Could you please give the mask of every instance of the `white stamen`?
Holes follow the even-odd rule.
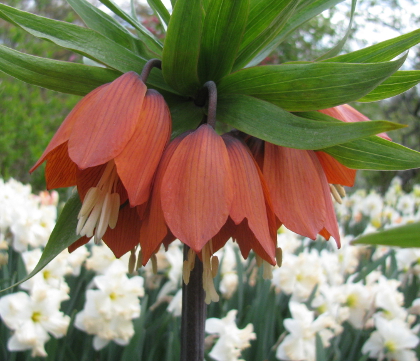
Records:
[[[330,185],[330,191],[334,199],[337,203],[342,204],[342,200],[337,190],[334,186],[335,185],[330,184],[329,187]]]
[[[212,242],[211,240],[202,248],[203,272],[203,287],[205,291],[206,295],[205,299],[206,305],[213,301],[214,302],[219,302],[219,296],[216,291],[214,286],[212,268],[213,261],[212,260],[212,255],[211,251],[212,247]]]
[[[273,267],[267,261],[263,260],[262,262],[263,268],[263,279],[268,280],[269,280],[273,278],[272,269]]]
[[[138,254],[137,261],[136,269],[140,269],[142,266],[143,261],[143,257],[142,250],[140,249]]]
[[[94,235],[95,244],[99,244],[108,227],[115,228],[118,218],[120,203],[120,198],[119,194],[115,192],[118,180],[118,176],[114,161],[109,161],[106,166],[104,171],[96,187],[91,187],[86,194],[80,211],[78,217],[79,220],[76,232],[81,236],[91,237]]]
[[[155,253],[151,256],[152,268],[153,274],[155,274],[156,275],[158,271],[157,262],[157,258]]]
[[[217,256],[213,256],[211,259],[211,265],[212,277],[215,278],[217,276],[219,264],[219,260]]]
[[[131,250],[131,252],[128,265],[128,273],[130,274],[134,274],[136,262],[135,248]]]
[[[339,184],[333,184],[333,185],[336,189],[337,190],[341,197],[342,198],[344,198],[346,196],[346,192],[343,186]]]

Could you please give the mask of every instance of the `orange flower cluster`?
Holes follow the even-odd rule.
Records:
[[[344,195],[342,185],[353,186],[355,171],[344,166],[326,153],[281,147],[252,137],[244,139],[236,131],[219,136],[209,124],[202,124],[198,129],[184,133],[170,142],[171,128],[171,116],[163,97],[155,90],[149,90],[137,74],[130,72],[96,89],[83,98],[67,117],[34,167],[31,172],[46,160],[46,182],[49,189],[76,185],[82,202],[77,229],[80,239],[71,246],[72,251],[93,237],[97,243],[102,239],[118,257],[141,246],[137,266],[146,264],[154,255],[162,244],[166,246],[176,238],[190,247],[190,255],[184,266],[184,280],[188,282],[189,272],[194,265],[195,253],[202,259],[204,271],[203,278],[207,301],[219,299],[211,281],[217,272],[218,260],[213,255],[231,237],[237,242],[245,259],[252,248],[261,264],[274,265],[281,254],[277,248],[277,231],[281,224],[299,234],[314,239],[319,234],[328,239],[332,236],[339,247],[340,239],[331,194],[338,200]],[[321,111],[345,122],[368,120],[363,115],[347,105]]]

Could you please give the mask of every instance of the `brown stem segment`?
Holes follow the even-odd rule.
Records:
[[[205,294],[202,281],[203,267],[202,263],[196,255],[195,265],[191,272],[188,286],[183,281],[182,292],[182,305],[181,328],[181,354],[180,361],[204,361],[204,340],[205,322],[207,314],[207,306],[205,303]],[[184,244],[184,260],[187,260],[188,256],[189,247]]]
[[[207,123],[215,129],[216,120],[217,98],[217,89],[216,85],[213,81],[209,81],[204,84],[204,88],[206,88],[208,92],[208,106]]]
[[[146,83],[147,79],[150,74],[151,70],[155,67],[159,69],[161,69],[161,60],[157,59],[150,59],[145,65],[140,75],[140,79],[145,83]]]

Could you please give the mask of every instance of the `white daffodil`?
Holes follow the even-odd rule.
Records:
[[[92,245],[91,250],[91,255],[86,261],[86,268],[95,272],[99,274],[104,274],[108,268],[116,259],[118,263],[122,262],[127,267],[129,259],[130,253],[127,253],[118,260],[117,259],[110,249],[110,248],[104,245]]]
[[[0,299],[0,315],[7,327],[14,331],[13,335],[8,342],[8,347],[9,351],[15,351],[32,350],[32,356],[46,356],[44,345],[50,338],[49,333],[58,338],[65,335],[71,318],[59,311],[61,301],[61,295],[59,290],[42,286],[33,288],[31,296],[24,292],[15,293],[5,296]]]
[[[368,354],[372,358],[382,358],[386,357],[388,361],[413,361],[417,360],[414,351],[410,350],[417,346],[419,342],[419,338],[410,330],[405,322],[399,319],[387,320],[376,314],[375,321],[375,325],[377,330],[372,333],[370,337],[365,343],[362,348],[362,354]]]
[[[293,318],[284,319],[284,326],[291,333],[286,336],[277,349],[276,353],[276,357],[281,360],[296,360],[315,361],[315,344],[316,332],[321,337],[324,347],[329,347],[329,341],[334,335],[333,331],[337,325],[334,319],[327,313],[322,314],[316,319],[314,319],[314,312],[308,310],[305,305],[297,302],[292,301],[288,304]]]
[[[256,335],[253,331],[253,325],[249,324],[243,329],[238,329],[235,321],[237,310],[230,310],[225,318],[220,319],[216,318],[210,318],[206,320],[205,331],[211,334],[215,334],[220,337],[208,355],[217,361],[240,361],[241,351],[242,350],[250,346],[250,341],[256,339]]]

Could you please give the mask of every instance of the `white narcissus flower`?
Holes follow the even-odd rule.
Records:
[[[243,329],[238,329],[235,321],[237,310],[230,310],[225,318],[220,319],[216,318],[210,318],[206,320],[205,331],[211,334],[216,334],[220,337],[208,355],[217,361],[242,361],[240,358],[242,350],[250,346],[250,340],[256,339],[256,335],[253,331],[253,325],[249,324]]]
[[[129,252],[127,253],[117,260],[117,259],[111,250],[107,246],[103,245],[92,245],[91,250],[91,255],[86,261],[86,268],[95,272],[99,274],[104,274],[108,268],[116,259],[118,263],[122,262],[126,265],[128,265],[130,254]]]
[[[367,320],[366,317],[371,309],[374,307],[373,301],[374,299],[374,295],[371,289],[371,287],[367,286],[362,283],[351,283],[349,282],[341,287],[341,294],[344,298],[344,306],[348,308],[349,312],[349,316],[348,321],[351,325],[357,329],[363,329]]]
[[[95,335],[93,343],[94,348],[98,350],[105,346],[111,340],[121,345],[126,345],[134,334],[132,319],[140,316],[140,308],[139,297],[144,296],[143,278],[139,276],[128,278],[126,273],[127,269],[125,264],[119,261],[113,261],[106,270],[104,275],[97,276],[92,280],[98,289],[87,291],[84,309],[76,315],[75,326],[80,329],[90,334]]]
[[[372,358],[381,358],[385,357],[389,360],[396,361],[413,361],[417,360],[414,351],[410,350],[417,346],[419,342],[419,338],[410,330],[405,322],[399,319],[387,320],[377,315],[375,317],[375,325],[377,330],[372,333],[370,337],[365,343],[362,348],[362,354],[368,354]]]
[[[7,327],[14,331],[13,335],[8,341],[8,347],[9,351],[15,351],[32,350],[32,356],[48,356],[43,346],[50,338],[49,333],[58,338],[65,335],[71,318],[59,311],[61,301],[61,294],[59,290],[54,289],[43,286],[37,286],[32,291],[31,296],[24,292],[18,292],[5,296],[0,299],[0,315]]]
[[[291,333],[286,336],[277,349],[276,353],[276,357],[281,360],[296,360],[315,361],[315,342],[316,332],[321,337],[324,347],[329,347],[329,341],[334,335],[333,331],[337,326],[335,321],[328,313],[321,314],[318,318],[314,320],[314,312],[308,310],[305,305],[297,302],[291,301],[289,307],[293,318],[285,319],[284,324],[285,328]]]
[[[220,272],[221,278],[219,286],[219,289],[222,295],[226,299],[230,299],[233,295],[237,288],[239,280],[238,279],[238,275],[236,270],[237,262],[234,247],[237,247],[237,244],[234,244],[230,239],[222,249],[217,252],[221,255],[217,255],[221,261]]]
[[[181,316],[182,312],[182,287],[181,290],[180,288],[172,299],[168,306],[167,311],[173,314],[173,316],[177,317]]]

